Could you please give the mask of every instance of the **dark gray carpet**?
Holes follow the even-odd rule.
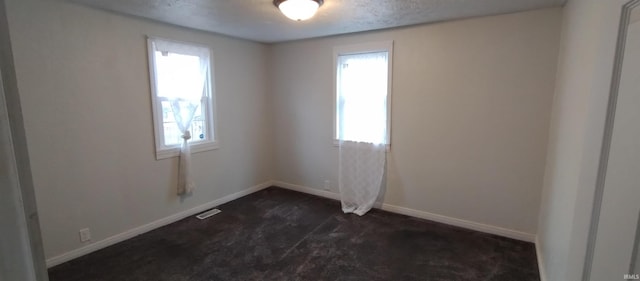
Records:
[[[203,221],[191,217],[49,269],[50,281],[84,281],[99,280],[120,281],[135,280],[170,281],[239,280],[454,280],[517,281],[539,280],[535,251],[532,244],[378,210],[373,210],[363,217],[342,214],[339,202],[278,188],[272,187],[220,206],[222,213]]]

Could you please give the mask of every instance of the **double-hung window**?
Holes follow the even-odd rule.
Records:
[[[211,79],[212,75],[211,54],[209,47],[150,37],[148,40],[149,64],[151,83],[156,152],[157,159],[179,156],[180,147],[183,143],[185,133],[183,129],[188,130],[189,135],[187,139],[192,152],[199,152],[217,148],[218,144],[216,140],[214,116],[215,116],[214,96]]]
[[[341,141],[362,142],[376,144],[384,144],[388,147],[390,143],[390,96],[391,82],[392,50],[393,42],[381,42],[339,47],[334,48],[335,74],[335,105],[334,140],[336,144]]]

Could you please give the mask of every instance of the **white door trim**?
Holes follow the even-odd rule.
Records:
[[[618,34],[611,85],[610,90],[604,131],[599,163],[591,220],[587,242],[587,246],[582,276],[582,281],[590,281],[590,277],[592,269],[596,241],[605,183],[612,138],[618,95],[618,91],[620,83],[627,31],[630,19],[632,9],[640,5],[640,0],[631,0],[623,5]]]
[[[0,214],[0,225],[2,232],[0,239],[0,280],[26,280],[47,281],[48,277],[45,265],[43,248],[38,219],[25,134],[13,60],[5,2],[0,0],[0,166],[5,172],[0,179],[0,204],[2,210]]]

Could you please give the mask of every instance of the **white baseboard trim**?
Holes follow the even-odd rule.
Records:
[[[535,247],[538,265],[540,278],[541,281],[547,281],[546,269],[545,268],[544,257],[542,254],[541,248],[538,235],[537,237],[536,235],[535,242]]]
[[[455,226],[501,236],[518,240],[529,242],[535,242],[535,235],[528,233],[496,226],[460,219],[432,213],[408,208],[384,203],[380,208],[380,209],[391,212],[410,216],[429,220]],[[273,185],[284,188],[327,198],[339,200],[340,198],[339,194],[332,192],[299,185],[292,184],[280,181],[274,181]]]
[[[460,219],[437,214],[388,204],[383,204],[381,209],[387,211],[420,218],[469,229],[505,237],[528,242],[534,242],[535,238],[534,234],[527,233],[519,231],[496,226]]]
[[[340,200],[340,194],[330,191],[323,190],[304,186],[300,185],[293,184],[280,181],[274,181],[273,184],[275,186],[291,190],[309,194],[336,200]]]
[[[147,232],[172,223],[236,199],[269,187],[273,185],[273,181],[268,181],[249,188],[223,197],[215,200],[181,212],[152,222],[129,230],[71,251],[65,253],[48,259],[46,261],[47,268],[55,266],[79,257],[104,248],[126,240]]]

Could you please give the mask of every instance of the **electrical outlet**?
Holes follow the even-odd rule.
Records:
[[[91,233],[89,228],[84,228],[79,231],[80,239],[81,242],[86,242],[91,240]]]
[[[324,186],[323,189],[328,191],[329,190],[331,189],[331,181],[329,180],[325,180],[324,182]]]

